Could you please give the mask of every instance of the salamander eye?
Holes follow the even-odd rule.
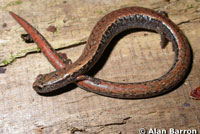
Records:
[[[44,80],[44,78],[45,78],[43,74],[39,74],[36,79],[37,80],[40,82]]]
[[[36,80],[33,84],[33,88],[36,92],[40,93],[44,92],[44,88],[45,88],[44,82],[46,77],[45,76],[47,75],[43,74],[41,74],[37,76]]]

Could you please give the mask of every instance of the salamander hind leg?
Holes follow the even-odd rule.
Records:
[[[164,49],[167,45],[169,41],[166,37],[165,33],[164,33],[160,27],[159,28],[158,26],[156,31],[160,34],[161,40],[160,44],[162,49]],[[158,10],[157,12],[161,15],[168,18],[168,16],[167,12]],[[174,45],[173,47],[173,52],[174,50]]]
[[[162,49],[164,49],[167,45],[169,41],[166,37],[165,33],[163,32],[161,28],[157,27],[157,30],[156,31],[160,34],[161,40],[160,44]]]

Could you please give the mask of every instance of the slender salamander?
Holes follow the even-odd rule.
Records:
[[[41,93],[47,93],[55,90],[65,86],[71,83],[76,83],[80,87],[88,91],[96,93],[101,95],[118,98],[144,98],[156,96],[164,93],[174,88],[179,83],[183,80],[186,75],[188,71],[191,60],[191,52],[189,44],[187,40],[182,32],[168,17],[159,12],[149,9],[141,7],[129,7],[125,8],[119,9],[108,14],[98,21],[98,22],[93,29],[90,35],[86,45],[80,57],[73,63],[63,55],[57,53],[40,33],[27,22],[23,19],[12,12],[9,12],[21,26],[27,31],[38,46],[50,62],[57,70],[48,74],[40,74],[37,78],[33,85],[36,92]],[[148,81],[132,83],[119,83],[107,81],[99,79],[84,75],[88,71],[89,71],[102,55],[107,46],[114,37],[118,34],[126,30],[135,28],[139,28],[156,31],[161,35],[161,48],[165,48],[167,40],[168,41],[172,42],[175,55],[174,63],[167,73],[160,77],[156,79]]]

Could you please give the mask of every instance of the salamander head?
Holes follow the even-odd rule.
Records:
[[[46,93],[54,91],[57,89],[61,88],[73,82],[75,80],[67,73],[63,73],[63,71],[57,71],[47,74],[41,74],[37,76],[36,80],[33,84],[33,87],[36,92],[41,93]]]

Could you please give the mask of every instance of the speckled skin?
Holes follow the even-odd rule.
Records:
[[[119,98],[143,98],[156,96],[161,94],[174,88],[179,83],[182,81],[188,71],[190,63],[191,57],[191,53],[189,45],[184,35],[174,23],[161,13],[154,11],[150,9],[139,7],[129,7],[114,11],[108,14],[101,19],[96,25],[93,29],[84,50],[82,54],[78,59],[78,60],[71,64],[65,64],[63,59],[53,50],[48,42],[29,24],[21,18],[13,13],[11,14],[25,29],[32,37],[34,41],[38,44],[44,54],[49,60],[53,66],[58,70],[49,74],[39,75],[33,85],[33,87],[37,92],[41,93],[45,93],[53,91],[57,89],[65,86],[70,83],[74,82],[80,87],[86,90],[102,95]],[[99,79],[83,75],[85,73],[95,64],[102,55],[107,46],[113,38],[118,34],[128,29],[132,29],[134,28],[142,28],[155,31],[161,34],[161,39],[166,43],[165,39],[172,42],[175,54],[175,58],[174,63],[170,70],[165,74],[159,78],[149,81],[134,83],[118,83],[106,81]],[[161,46],[163,49],[166,44],[162,42]],[[46,47],[51,49],[46,50]]]

